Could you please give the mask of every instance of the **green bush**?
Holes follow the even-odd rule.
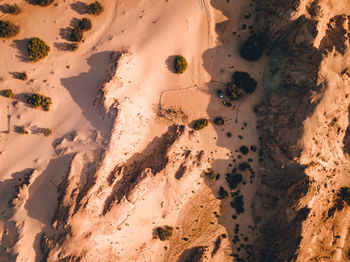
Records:
[[[52,99],[50,97],[46,97],[42,95],[35,93],[37,94],[33,94],[30,96],[26,96],[26,101],[35,108],[41,107],[44,111],[48,111],[49,110],[52,103]]]
[[[76,28],[73,28],[70,36],[70,40],[74,42],[78,42],[82,41],[83,37],[83,35],[82,30],[78,27],[74,27]]]
[[[20,72],[16,73],[14,77],[17,79],[24,81],[28,79],[28,77],[26,72]]]
[[[175,59],[175,70],[177,74],[181,74],[187,69],[188,65],[188,64],[185,57],[181,56],[176,56]]]
[[[87,31],[91,29],[92,28],[92,24],[91,20],[87,18],[82,18],[84,19],[80,20],[79,24],[79,28],[83,31]]]
[[[231,82],[227,84],[226,89],[226,93],[227,97],[231,100],[235,100],[238,99],[244,95],[243,91],[236,86],[233,82]]]
[[[7,8],[7,12],[11,14],[16,15],[20,13],[21,12],[21,8],[16,4],[12,4],[14,5],[8,5]]]
[[[349,205],[350,205],[350,188],[348,187],[342,187],[341,189],[340,187],[339,195],[341,199]]]
[[[213,171],[214,170],[210,170],[204,173],[206,177],[207,176],[210,180],[218,180],[220,176],[220,175]]]
[[[220,187],[219,191],[219,195],[220,199],[224,199],[228,198],[229,195],[227,191],[222,187]]]
[[[38,61],[43,58],[47,56],[50,50],[50,47],[42,40],[36,37],[29,39],[26,45],[29,55],[30,60],[34,62]]]
[[[102,13],[103,9],[102,5],[97,1],[94,1],[96,2],[90,4],[88,7],[88,13],[92,15],[98,15]]]
[[[239,88],[243,90],[246,94],[250,94],[254,92],[257,86],[257,82],[252,78],[250,77],[249,73],[236,71],[233,75],[233,83]]]
[[[53,3],[55,1],[53,0],[36,0],[36,4],[42,6],[47,6]]]
[[[224,125],[225,122],[223,118],[222,117],[218,117],[214,119],[214,124],[217,125],[221,125],[219,126]]]
[[[17,35],[19,31],[19,27],[15,25],[8,21],[6,21],[0,20],[0,37],[3,38],[7,38]]]
[[[42,131],[43,135],[46,137],[50,136],[51,134],[52,136],[53,130],[49,128],[44,128]]]
[[[240,152],[244,155],[248,154],[249,150],[248,147],[244,146],[241,146],[240,148]]]
[[[227,175],[226,173],[226,180],[231,190],[232,189],[236,189],[239,183],[241,183],[243,180],[242,175],[238,174],[232,174],[228,173]]]
[[[255,61],[259,59],[263,52],[265,48],[266,44],[266,38],[261,34],[257,34],[259,35],[254,35],[250,36],[240,49],[240,53],[242,57],[250,61]]]
[[[5,97],[9,98],[13,98],[14,96],[14,94],[12,90],[10,89],[6,89],[8,90],[3,90],[2,95]]]
[[[166,226],[158,227],[157,230],[157,234],[160,240],[163,241],[167,240],[172,236],[174,229],[173,227],[165,225]]]
[[[197,120],[194,123],[193,128],[198,131],[199,130],[200,130],[208,126],[209,124],[209,123],[208,119],[203,119],[205,118]]]
[[[16,128],[16,132],[22,134],[29,134],[29,133],[24,126],[17,126]]]

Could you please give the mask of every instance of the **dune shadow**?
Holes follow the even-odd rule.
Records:
[[[175,61],[176,55],[171,55],[173,56],[169,56],[166,60],[165,62],[169,71],[175,74],[176,74],[175,65]]]
[[[27,39],[17,40],[13,40],[13,44],[10,45],[15,47],[19,50],[19,54],[15,56],[21,61],[26,62],[30,62],[29,56],[26,44],[28,42],[29,38],[25,38]]]
[[[89,13],[88,12],[88,5],[85,3],[81,1],[77,1],[76,3],[72,3],[70,6],[72,10],[76,11],[77,13],[81,15]]]
[[[106,72],[108,68],[110,56],[112,52],[108,51],[98,53],[94,54],[87,59],[87,62],[90,67],[89,71],[80,74],[76,76],[61,79],[61,83],[69,92],[72,98],[80,108],[83,114],[87,120],[91,122],[92,126],[101,132],[106,128],[108,123],[106,121],[104,113],[98,107],[94,105],[97,95],[99,89],[101,85],[105,80]]]

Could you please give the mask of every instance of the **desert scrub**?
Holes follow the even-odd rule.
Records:
[[[42,134],[46,137],[47,137],[53,134],[53,130],[49,128],[45,128],[42,130]]]
[[[248,147],[244,146],[241,146],[239,150],[240,150],[240,151],[243,155],[247,155],[249,152],[249,151]]]
[[[28,79],[27,73],[25,72],[18,72],[14,73],[14,78],[17,79],[24,81]]]
[[[238,99],[244,95],[243,91],[236,86],[233,82],[231,82],[227,84],[226,89],[226,93],[227,97],[231,100],[235,100]]]
[[[341,199],[349,205],[350,205],[350,188],[348,187],[342,187],[341,189],[340,187],[339,195]]]
[[[209,125],[209,123],[208,119],[203,118],[203,119],[196,120],[194,123],[193,128],[198,131],[199,130],[203,129]]]
[[[19,14],[21,12],[21,8],[16,4],[11,4],[13,5],[9,5],[5,6],[7,7],[7,13],[15,15]]]
[[[175,59],[175,70],[177,74],[181,74],[187,69],[188,65],[188,64],[185,57],[181,56],[176,56]]]
[[[228,186],[229,184],[230,189],[236,189],[239,183],[240,184],[243,180],[242,175],[238,174],[232,174],[228,173],[227,175],[226,173],[226,179]]]
[[[96,2],[90,4],[88,7],[88,13],[92,15],[98,15],[102,13],[103,9],[102,5],[97,1],[94,1]]]
[[[218,180],[220,176],[220,175],[215,172],[216,171],[210,170],[204,173],[204,175],[208,177],[210,180]]]
[[[83,38],[83,34],[81,29],[78,27],[76,27],[72,29],[70,37],[70,41],[77,42],[81,42]]]
[[[30,95],[31,96],[26,95],[26,99],[27,103],[31,105],[35,108],[37,108],[41,107],[44,111],[49,111],[50,107],[52,103],[52,99],[50,97],[46,97],[40,94],[36,94],[38,93]]]
[[[174,229],[173,227],[166,225],[165,226],[159,227],[156,229],[157,233],[158,236],[161,241],[163,241],[167,240],[172,236]]]
[[[36,62],[43,58],[47,56],[50,50],[50,47],[42,40],[36,37],[29,39],[26,45],[28,50],[29,56],[30,61]]]
[[[214,120],[214,124],[217,125],[222,126],[220,125],[224,125],[225,122],[223,118],[221,117],[216,117]]]
[[[7,38],[17,35],[19,31],[19,27],[15,25],[8,21],[6,21],[0,20],[0,37],[3,38]]]
[[[236,86],[244,91],[244,93],[249,94],[253,93],[255,90],[257,86],[257,82],[252,78],[250,77],[249,73],[245,72],[236,71],[233,75],[233,82]]]
[[[86,31],[91,30],[92,26],[92,24],[91,20],[87,18],[83,18],[83,19],[79,21],[79,27],[81,30],[82,31]]]
[[[243,197],[241,194],[240,196],[236,196],[232,202],[231,203],[231,207],[235,209],[238,215],[244,213],[244,206]]]
[[[16,132],[20,134],[29,134],[29,133],[24,126],[17,126],[16,128]]]
[[[220,199],[224,199],[228,198],[229,195],[227,191],[222,187],[220,187],[219,191],[218,195],[219,194]]]
[[[249,37],[245,43],[243,45],[240,50],[240,53],[242,57],[250,61],[255,61],[259,59],[263,52],[265,48],[266,44],[266,37],[261,34],[257,34]]]
[[[14,94],[12,90],[10,89],[6,89],[8,90],[3,90],[2,93],[3,96],[9,98],[13,98],[14,96]]]
[[[53,0],[35,0],[35,1],[33,0],[33,3],[44,7],[45,6],[47,6],[53,3],[55,1]]]

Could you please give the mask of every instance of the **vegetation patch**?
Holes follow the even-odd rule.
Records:
[[[70,41],[77,42],[81,42],[83,38],[83,34],[82,30],[78,27],[74,27],[71,32],[70,39]]]
[[[215,171],[211,170],[207,171],[209,172],[205,172],[205,176],[206,176],[211,180],[218,180],[220,176],[220,174],[217,174]]]
[[[203,119],[205,118],[197,120],[194,123],[193,128],[198,131],[199,130],[203,129],[209,125],[209,123],[208,119]]]
[[[238,99],[244,95],[243,91],[236,86],[233,82],[231,82],[226,85],[226,93],[227,97],[231,100],[235,100]]]
[[[249,73],[236,71],[233,75],[233,83],[239,88],[243,90],[246,94],[250,94],[254,92],[257,86],[257,82],[252,78],[250,77]]]
[[[231,203],[231,207],[235,209],[238,215],[244,213],[244,207],[243,196],[241,195],[238,196],[237,195]]]
[[[49,128],[46,128],[42,129],[42,134],[46,137],[47,137],[53,134],[53,130]]]
[[[188,64],[185,57],[181,56],[176,56],[175,59],[175,70],[177,74],[182,74],[187,69],[188,65]]]
[[[247,169],[250,169],[251,167],[251,165],[250,164],[246,162],[243,162],[239,164],[238,167],[239,170],[244,171]]]
[[[346,205],[350,205],[350,188],[348,187],[342,187],[341,189],[340,187],[339,195],[342,200],[348,204]]]
[[[88,7],[88,13],[92,15],[97,15],[101,14],[103,10],[103,6],[97,1],[94,1],[96,2],[90,4]]]
[[[42,40],[36,37],[29,39],[26,45],[29,55],[30,60],[34,62],[38,61],[43,58],[47,56],[50,50],[50,47]]]
[[[3,90],[2,93],[3,96],[9,98],[13,98],[14,96],[14,94],[12,90],[10,89],[6,89],[8,90]]]
[[[13,5],[7,5],[6,8],[7,9],[6,12],[10,14],[16,15],[20,13],[21,12],[21,8],[16,4],[11,4]]]
[[[219,195],[220,199],[224,199],[228,198],[229,195],[227,191],[222,187],[220,187],[219,191]]]
[[[240,150],[240,151],[243,155],[247,155],[249,152],[249,151],[248,147],[244,146],[241,146],[239,150]]]
[[[242,180],[242,175],[240,174],[232,174],[228,173],[227,175],[226,173],[226,180],[231,190],[232,189],[236,189],[239,183],[241,183],[243,179]]]
[[[267,42],[265,37],[261,34],[256,34],[251,36],[250,36],[240,49],[240,53],[242,57],[250,61],[255,61],[259,59],[263,52],[265,48]]]
[[[8,38],[17,35],[19,31],[19,27],[15,25],[8,21],[6,21],[0,20],[0,37],[3,38]]]
[[[53,3],[55,1],[53,0],[32,0],[31,2],[34,4],[36,4],[44,7],[49,5]]]
[[[45,111],[49,111],[50,107],[52,103],[52,99],[50,97],[46,97],[40,94],[36,93],[37,94],[33,94],[30,96],[26,96],[26,100],[28,104],[32,105],[34,108],[38,108],[40,107]]]
[[[13,73],[13,77],[16,79],[18,79],[24,81],[28,79],[27,73],[25,72],[15,72],[17,73]]]
[[[23,126],[17,126],[15,130],[17,133],[24,134],[29,134],[29,133],[25,127]]]
[[[165,241],[169,239],[170,239],[171,235],[172,236],[174,229],[173,227],[166,225],[165,226],[159,227],[156,229],[158,237],[161,241]]]
[[[79,21],[79,27],[81,30],[82,31],[87,31],[91,29],[92,28],[92,24],[91,20],[87,18],[83,18],[83,19]]]
[[[214,119],[214,124],[216,125],[220,125],[218,126],[224,125],[225,122],[223,118],[222,117],[218,117]]]

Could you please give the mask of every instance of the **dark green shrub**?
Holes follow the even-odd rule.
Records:
[[[82,42],[83,36],[82,30],[78,27],[74,27],[76,28],[73,28],[70,36],[70,40],[76,42],[80,42],[81,40]]]
[[[244,213],[244,206],[243,197],[241,194],[240,196],[236,196],[233,201],[232,203],[231,201],[231,207],[233,207],[236,211],[238,215]]]
[[[185,57],[181,56],[176,56],[175,59],[175,70],[177,74],[181,74],[187,69],[188,65],[187,61],[186,61]]]
[[[203,173],[211,180],[218,180],[220,176],[220,175],[213,171],[214,170],[208,170],[210,171]]]
[[[102,5],[97,1],[94,1],[96,2],[90,4],[88,7],[88,13],[94,15],[98,15],[102,13],[103,9]]]
[[[29,133],[24,126],[17,126],[16,128],[16,132],[22,134],[29,134]]]
[[[241,183],[243,179],[242,180],[242,175],[238,174],[232,174],[228,173],[227,175],[226,173],[226,180],[231,190],[232,189],[236,189],[239,183]]]
[[[50,50],[50,47],[42,40],[36,37],[29,39],[26,45],[29,55],[30,60],[34,62],[38,61],[43,58],[47,56]]]
[[[46,97],[42,95],[35,93],[37,94],[33,94],[30,96],[26,96],[26,101],[35,108],[41,107],[44,111],[48,111],[49,110],[52,103],[52,101],[50,97]]]
[[[53,0],[36,0],[36,4],[42,6],[47,6],[53,3],[55,1]]]
[[[18,72],[14,74],[14,78],[24,81],[28,79],[27,73],[25,72]]]
[[[244,155],[248,154],[249,150],[248,147],[244,146],[241,146],[240,148],[240,152]]]
[[[261,34],[257,34],[259,35],[254,35],[250,36],[240,49],[240,53],[242,57],[246,59],[251,61],[255,61],[259,59],[263,52],[265,48],[266,44],[266,38]]]
[[[241,163],[240,163],[238,167],[239,170],[244,171],[247,169],[251,168],[250,164],[245,162]]]
[[[5,97],[9,98],[13,98],[14,96],[14,94],[12,90],[10,89],[6,89],[8,90],[3,90],[2,95]]]
[[[83,31],[87,31],[91,29],[92,28],[92,24],[90,19],[86,18],[83,18],[79,23],[79,28]]]
[[[15,25],[8,21],[6,21],[0,20],[0,37],[2,38],[6,38],[14,36],[19,33],[19,27]]]
[[[198,119],[200,120],[196,120],[194,123],[193,128],[198,131],[199,130],[200,130],[208,126],[209,124],[209,123],[208,119]]]
[[[217,125],[224,125],[225,122],[223,118],[222,117],[218,117],[214,119],[214,124]]]
[[[342,187],[341,189],[340,187],[339,195],[341,199],[349,205],[350,205],[350,188],[348,187]]]
[[[254,92],[257,86],[257,82],[252,78],[251,78],[249,74],[245,72],[241,72],[237,71],[233,74],[233,83],[239,88],[243,90],[246,94],[250,94]]]
[[[158,227],[157,230],[157,234],[160,240],[163,241],[167,240],[172,236],[174,229],[173,227],[165,225],[166,226]]]
[[[42,131],[43,135],[46,137],[50,136],[51,134],[52,136],[53,130],[49,128],[44,128]]]
[[[220,187],[219,191],[219,195],[220,199],[224,199],[228,198],[229,195],[227,191],[222,187]]]
[[[238,99],[244,95],[243,91],[236,86],[233,82],[231,82],[227,84],[226,89],[226,93],[227,97],[231,100],[235,100]]]
[[[14,5],[7,5],[7,12],[11,14],[16,15],[20,13],[21,12],[21,8],[16,4],[12,4]]]

